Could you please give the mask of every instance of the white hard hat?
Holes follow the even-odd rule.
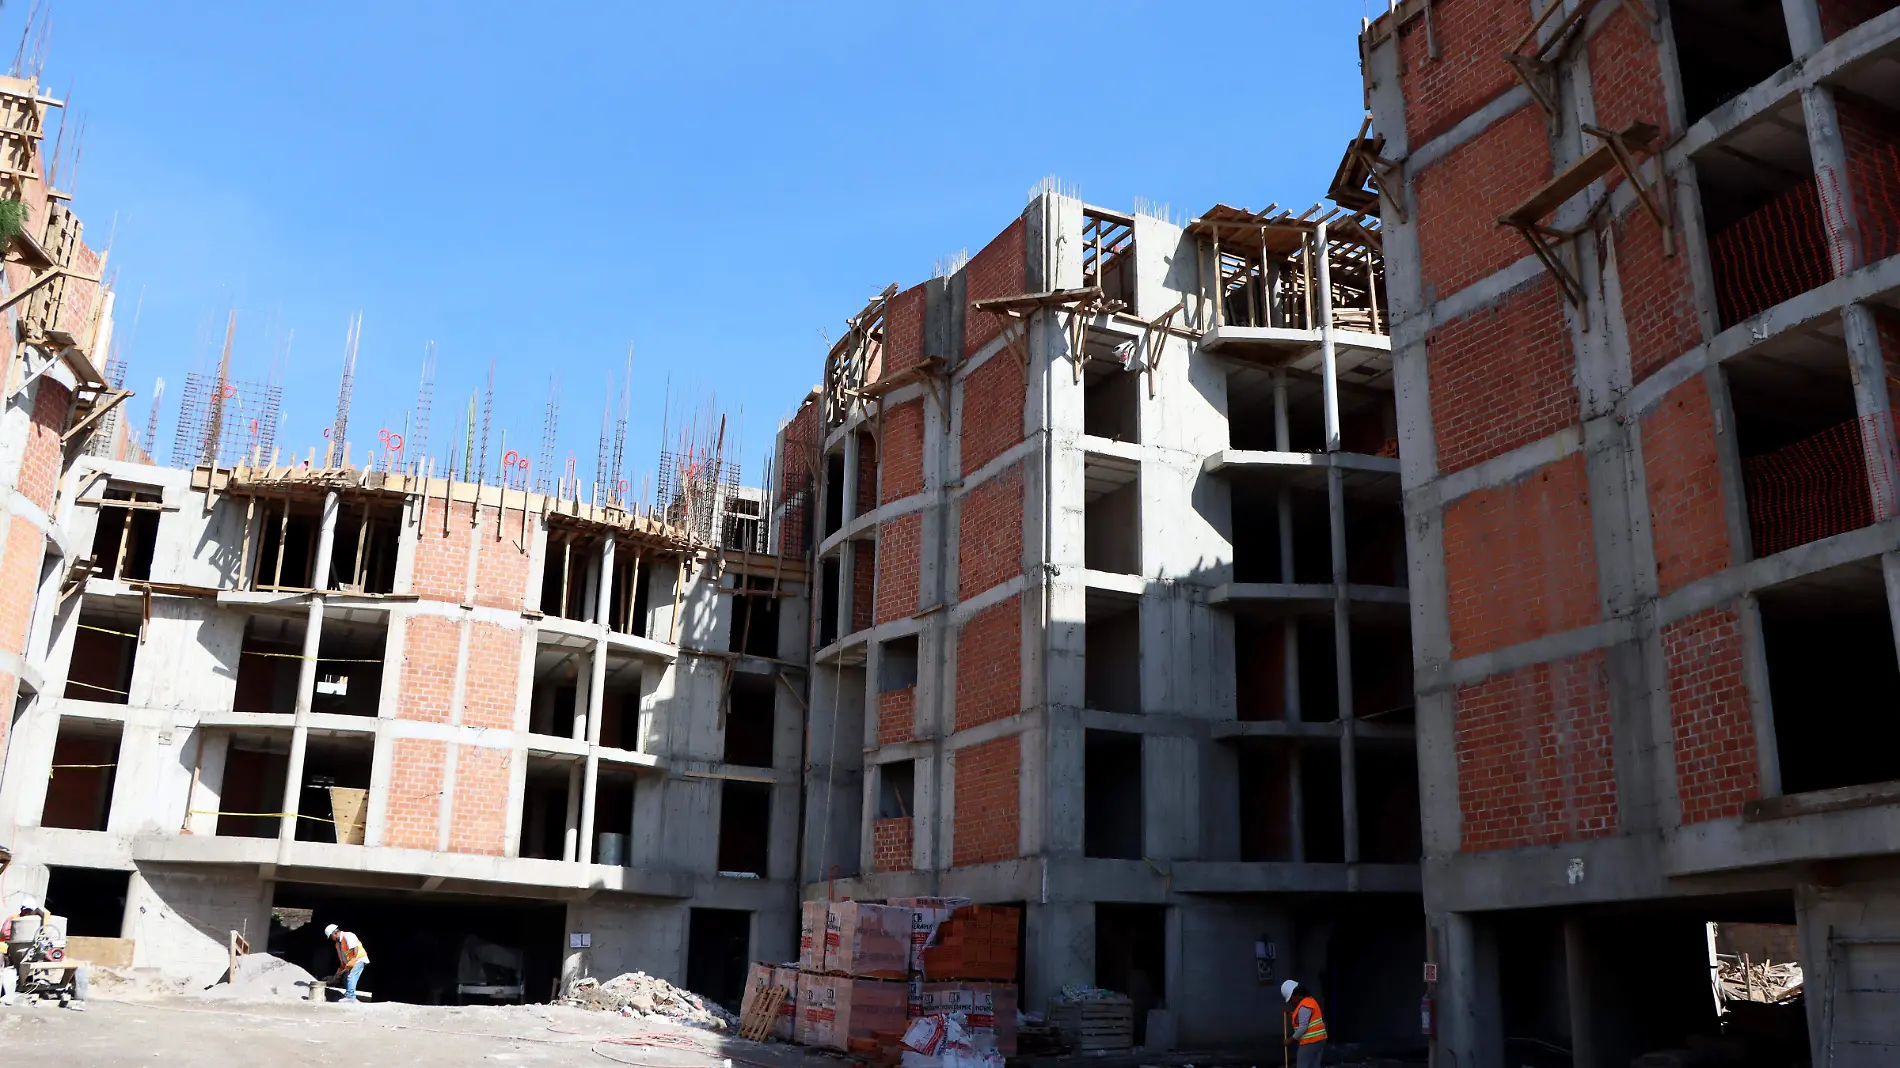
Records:
[[[325,937],[328,938],[334,937],[334,936],[338,930],[337,924],[330,924],[325,927],[324,932]]]
[[[1298,983],[1290,979],[1282,983],[1280,990],[1284,1001],[1290,1001],[1294,993],[1298,988]]]
[[[29,897],[21,898],[18,905],[18,910],[23,913],[37,910],[38,906],[35,900]]]

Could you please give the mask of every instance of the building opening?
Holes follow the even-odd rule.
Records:
[[[616,544],[608,619],[609,628],[616,633],[647,637],[650,632],[649,624],[650,596],[647,591],[656,561],[641,546],[619,540]]]
[[[1837,567],[1763,590],[1758,596],[1782,791],[1788,794],[1900,780],[1900,721],[1887,712],[1891,696],[1900,686],[1900,673],[1880,563],[1877,558]]]
[[[779,654],[779,632],[780,600],[775,591],[775,582],[771,577],[760,575],[737,575],[734,579],[738,589],[745,592],[734,593],[728,645],[730,651],[766,658],[777,658]]]
[[[1234,581],[1244,583],[1280,583],[1329,584],[1332,580],[1329,508],[1322,472],[1292,468],[1269,471],[1234,471],[1229,474]]]
[[[741,910],[692,908],[689,915],[686,985],[688,989],[719,1004],[736,1013],[740,1008],[750,956],[751,912]]]
[[[1306,372],[1239,366],[1227,374],[1227,414],[1230,447],[1237,450],[1319,452],[1325,449],[1324,404],[1321,379]],[[1286,410],[1287,434],[1285,445],[1280,444],[1277,419],[1281,406]]]
[[[752,496],[753,491],[728,488],[723,500],[721,546],[731,552],[765,552],[765,530],[762,514],[764,501],[762,496]]]
[[[719,825],[718,869],[721,874],[737,874],[766,878],[769,856],[771,784],[727,779],[721,783],[721,801]]]
[[[823,539],[835,534],[842,528],[845,518],[845,498],[844,491],[846,466],[843,451],[836,451],[827,456],[825,471]]]
[[[219,812],[214,833],[219,836],[273,838],[279,835],[279,818],[273,814],[281,811],[285,781],[288,771],[289,733],[285,731],[254,734],[235,734],[229,742],[217,807]]]
[[[1131,313],[1136,307],[1135,243],[1132,217],[1120,215],[1097,208],[1085,208],[1083,213],[1082,246],[1082,264],[1083,286],[1101,288],[1103,300],[1118,301]]]
[[[61,716],[58,728],[41,821],[41,826],[100,831],[107,830],[123,727],[121,723]]]
[[[67,936],[114,938],[121,936],[130,876],[130,871],[76,867],[49,866],[49,879],[44,903],[49,912],[67,919]]]
[[[529,733],[571,739],[578,716],[583,723],[586,710],[585,689],[591,679],[591,643],[585,639],[543,630],[538,633],[530,695],[529,716]]]
[[[129,580],[150,580],[163,497],[158,490],[109,484],[101,495],[91,555],[93,574],[104,579]]]
[[[607,654],[606,670],[604,675],[601,711],[602,721],[598,739],[600,745],[635,752],[640,752],[640,704],[643,668],[641,659],[625,655],[610,649]]]
[[[866,515],[876,510],[878,500],[879,454],[877,437],[867,429],[856,432],[858,469],[855,490],[856,495],[852,505],[851,514],[854,518]]]
[[[377,609],[332,609],[325,610],[323,627],[319,636],[319,659],[311,707],[313,712],[373,717],[378,715],[388,638],[388,613]],[[289,661],[294,674],[297,661]]]
[[[1299,749],[1300,771],[1303,860],[1314,863],[1341,863],[1345,861],[1345,837],[1340,753],[1334,745],[1308,745]]]
[[[879,693],[885,693],[908,689],[917,685],[919,671],[919,635],[913,634],[889,639],[880,646],[879,673]]]
[[[1143,375],[1129,371],[1114,363],[1092,360],[1085,366],[1083,384],[1083,433],[1087,435],[1128,443],[1140,443],[1139,415]]]
[[[1095,985],[1104,989],[1126,993],[1132,1002],[1135,1045],[1145,1042],[1148,1011],[1166,1004],[1167,911],[1165,906],[1100,902],[1095,905]]]
[[[296,838],[305,841],[353,845],[364,845],[365,821],[375,739],[367,733],[339,733],[327,736],[313,729],[308,740],[298,809],[299,815]]]
[[[1348,582],[1356,584],[1401,588],[1408,585],[1403,510],[1397,494],[1362,494],[1358,491],[1373,488],[1361,482],[1394,486],[1396,480],[1375,480],[1370,476],[1354,473],[1346,476],[1347,494],[1344,504],[1345,534]]]
[[[530,900],[437,893],[373,890],[279,882],[272,901],[278,907],[312,910],[311,921],[292,931],[273,923],[266,950],[319,976],[332,974],[338,967],[334,951],[322,932],[331,923],[359,935],[370,958],[359,989],[373,993],[375,1002],[446,1005],[495,1001],[544,1002],[551,999],[560,973],[565,927],[565,905]]]
[[[821,610],[819,640],[818,644],[822,648],[835,642],[839,635],[839,623],[844,593],[841,577],[842,572],[839,557],[834,554],[821,560]]]
[[[1360,738],[1355,753],[1356,806],[1359,816],[1359,859],[1365,863],[1416,864],[1423,854],[1416,749],[1410,741],[1389,742]]]
[[[1141,523],[1139,463],[1117,457],[1089,454],[1084,459],[1085,500],[1084,521],[1084,566],[1091,570],[1123,574],[1139,574],[1141,570]]]
[[[637,773],[630,767],[601,764],[596,786],[593,863],[611,866],[630,866],[632,862],[632,829],[637,790]]]
[[[1138,598],[1090,589],[1086,596],[1084,635],[1085,645],[1085,705],[1090,710],[1138,715],[1142,709],[1141,682],[1141,616]]]
[[[520,836],[517,855],[526,858],[553,860],[568,860],[567,829],[570,817],[570,805],[578,806],[579,793],[570,793],[570,777],[578,766],[573,759],[557,759],[531,754],[527,759]]]
[[[339,509],[332,550],[331,573],[328,577],[327,588],[347,592],[385,594],[393,592],[402,520],[402,506],[363,501],[349,501]]]
[[[1355,718],[1382,726],[1410,724],[1415,721],[1415,697],[1411,646],[1406,605],[1367,605],[1356,609],[1349,622],[1354,711]]]
[[[232,709],[237,712],[292,714],[296,701],[306,621],[302,616],[283,616],[259,613],[247,618],[239,659]]]
[[[1238,820],[1240,860],[1244,862],[1282,862],[1299,860],[1295,837],[1294,801],[1296,797],[1296,750],[1289,744],[1265,740],[1243,740],[1237,753],[1239,816]]]
[[[772,768],[776,726],[776,701],[778,686],[775,675],[734,671],[730,678],[723,756],[725,763],[760,768]]]
[[[1802,544],[1873,524],[1874,518],[1869,476],[1846,351],[1834,345],[1802,346],[1784,353],[1751,355],[1724,363],[1742,466],[1753,558],[1762,558]]]
[[[1144,817],[1142,771],[1142,735],[1089,728],[1085,733],[1084,770],[1084,856],[1092,858],[1139,860],[1144,854]]]
[[[141,617],[134,603],[121,604],[107,597],[84,596],[63,691],[66,699],[121,705],[129,703],[130,688],[140,648]]]
[[[258,515],[255,531],[255,563],[249,573],[250,589],[260,591],[304,591],[314,587],[315,556],[321,524],[321,504],[264,498],[256,500]]]
[[[540,608],[543,615],[583,622],[593,621],[596,614],[600,564],[604,551],[604,539],[564,527],[550,528],[545,551]]]
[[[1732,0],[1672,0],[1668,3],[1688,124],[1692,123],[1792,62],[1792,51],[1781,4],[1770,2],[1736,2]]]
[[[1793,97],[1773,114],[1731,134],[1694,157],[1721,327],[1725,328],[1833,279],[1827,232],[1800,101]]]
[[[901,760],[877,766],[879,791],[878,819],[909,819],[914,812],[915,760]]]

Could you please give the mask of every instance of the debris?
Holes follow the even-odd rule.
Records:
[[[302,968],[280,958],[261,953],[252,953],[237,957],[233,969],[225,980],[205,989],[202,996],[219,999],[266,1000],[307,1000],[311,989],[318,981],[315,976]]]
[[[683,990],[664,980],[640,971],[622,974],[604,982],[588,979],[578,981],[564,1003],[584,1008],[618,1013],[623,1016],[637,1016],[657,1018],[714,1031],[737,1031],[737,1018],[723,1007],[690,991]]]

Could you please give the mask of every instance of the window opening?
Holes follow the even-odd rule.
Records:
[[[150,580],[160,516],[163,508],[161,494],[157,491],[109,484],[98,501],[98,517],[91,553],[92,574],[107,580]]]

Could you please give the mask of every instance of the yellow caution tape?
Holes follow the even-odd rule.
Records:
[[[336,819],[320,817],[301,813],[286,813],[282,812],[272,813],[233,812],[217,810],[188,810],[187,815],[200,815],[205,814],[223,816],[259,818],[301,818],[321,822],[336,823]]]
[[[129,696],[129,691],[116,689],[68,678],[65,685],[82,687],[125,696]]]
[[[61,764],[49,765],[49,779],[53,778],[54,771],[61,769],[96,769],[117,767],[115,762],[105,764]]]
[[[300,660],[309,659],[321,662],[338,663],[383,663],[381,658],[306,657],[301,654],[296,654],[255,650],[241,650],[239,655],[282,658]],[[121,631],[85,624],[78,624],[79,629],[134,639],[139,637],[139,633]],[[120,693],[125,691],[110,691]],[[94,688],[107,689],[102,687]]]
[[[134,632],[125,632],[82,623],[77,625],[79,629],[87,630],[112,635],[124,637],[135,638],[139,637],[138,633]]]

